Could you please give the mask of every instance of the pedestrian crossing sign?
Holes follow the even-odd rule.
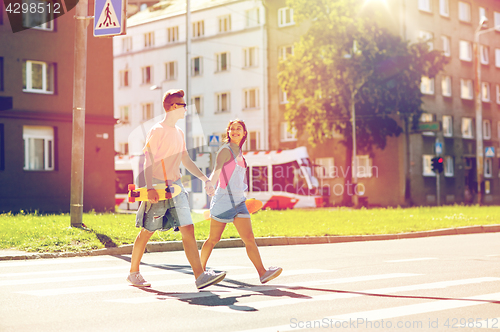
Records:
[[[111,36],[125,34],[126,23],[126,4],[125,0],[95,0],[94,15],[94,36],[96,37]]]
[[[219,136],[217,135],[209,135],[209,147],[218,147],[219,145]]]
[[[495,148],[493,147],[485,147],[485,157],[495,157]]]

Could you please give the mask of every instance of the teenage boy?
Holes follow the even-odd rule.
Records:
[[[148,241],[156,230],[164,231],[174,227],[179,227],[186,256],[193,270],[198,290],[222,281],[226,274],[225,272],[203,271],[194,232],[194,226],[191,216],[187,193],[181,185],[179,168],[181,161],[186,169],[204,182],[207,194],[213,195],[215,189],[207,177],[202,173],[194,163],[187,152],[184,138],[184,134],[180,128],[176,126],[176,122],[185,117],[186,107],[183,90],[168,90],[163,97],[163,107],[166,113],[164,119],[158,123],[148,132],[144,149],[145,159],[144,165],[146,185],[148,189],[148,201],[142,202],[137,212],[136,225],[141,229],[134,243],[131,261],[130,275],[126,278],[133,286],[146,287],[152,286],[142,276],[139,271],[139,266]],[[153,188],[154,183],[166,183],[179,185],[182,190],[180,194],[170,199],[159,201],[158,193]]]

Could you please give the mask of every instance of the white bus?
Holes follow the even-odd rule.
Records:
[[[318,179],[314,175],[314,170],[305,147],[299,147],[294,149],[269,151],[252,151],[243,153],[247,164],[248,198],[254,198],[263,201],[263,208],[280,209],[303,208],[319,207],[324,206]],[[145,186],[143,171],[144,156],[129,156],[124,157],[116,157],[115,162],[116,178],[116,202],[118,210],[134,210],[138,209],[138,203],[129,203],[127,197],[127,188],[129,183],[135,183],[137,187]],[[193,199],[193,209],[205,209],[209,208],[210,199],[207,195],[202,182],[194,176],[190,182],[183,182]],[[210,153],[197,153],[195,164],[208,176],[211,172],[210,159]],[[181,163],[181,174],[188,174]]]
[[[299,147],[294,149],[286,150],[244,152],[244,156],[247,163],[248,198],[254,198],[263,201],[263,208],[280,209],[284,209],[314,207],[319,207],[323,206],[323,198],[319,186],[319,181],[314,175],[314,165],[312,165],[305,147]]]

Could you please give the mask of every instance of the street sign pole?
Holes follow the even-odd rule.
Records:
[[[82,220],[83,210],[84,157],[85,127],[86,80],[87,48],[87,27],[89,22],[88,11],[88,0],[80,0],[76,7],[75,20],[76,18],[75,32],[74,65],[73,102],[73,119],[72,142],[71,169],[71,184],[70,219],[71,227],[81,227],[83,224]]]
[[[437,206],[440,206],[440,174],[439,170],[437,170],[436,175],[436,198]],[[436,156],[440,156],[442,153],[442,145],[439,141],[437,137],[436,139],[435,148],[435,152]]]

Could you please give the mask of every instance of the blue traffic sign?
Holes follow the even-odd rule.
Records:
[[[218,147],[219,145],[219,136],[217,135],[209,135],[209,142],[208,146],[211,147]]]
[[[125,33],[126,23],[126,4],[125,0],[95,0],[94,13],[94,36],[98,37],[119,35]]]
[[[495,148],[493,147],[485,147],[485,157],[495,157]]]
[[[438,155],[442,153],[443,152],[442,143],[438,142],[436,142],[435,145],[435,153]]]

